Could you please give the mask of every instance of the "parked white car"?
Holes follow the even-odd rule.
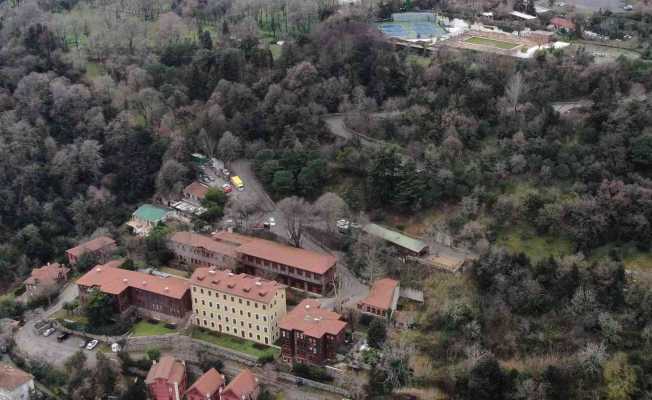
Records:
[[[114,343],[111,345],[111,349],[113,353],[117,353],[121,351],[121,347],[118,343]]]
[[[94,339],[93,339],[86,345],[86,349],[89,350],[93,350],[98,344],[99,343],[98,340]]]
[[[47,337],[49,336],[57,330],[54,328],[48,328],[45,332],[44,330],[43,336]]]

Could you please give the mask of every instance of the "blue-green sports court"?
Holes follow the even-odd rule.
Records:
[[[432,13],[419,13],[413,12],[411,13],[400,13],[392,14],[392,22],[377,23],[379,29],[387,36],[402,39],[429,39],[443,36],[448,33],[440,23],[436,15]]]

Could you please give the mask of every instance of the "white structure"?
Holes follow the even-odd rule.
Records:
[[[8,364],[0,363],[0,400],[30,400],[30,395],[34,390],[34,381],[32,375]]]
[[[512,11],[511,13],[510,11],[510,15],[526,20],[530,20],[538,18],[535,16],[520,12],[516,11]]]
[[[536,14],[543,14],[551,11],[552,10],[541,6],[535,5],[535,10]]]

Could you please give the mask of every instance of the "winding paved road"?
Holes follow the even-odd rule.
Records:
[[[254,197],[250,198],[257,203],[264,211],[264,216],[259,217],[260,220],[267,217],[274,217],[277,225],[271,228],[272,232],[281,237],[289,240],[289,237],[285,223],[281,213],[277,207],[275,202],[271,199],[255,175],[252,169],[252,161],[248,160],[239,160],[231,163],[231,169],[241,177],[245,183],[245,191],[240,193],[248,192]],[[321,252],[328,252],[334,255],[338,258],[338,272],[342,280],[341,297],[345,303],[350,303],[358,300],[364,297],[368,294],[369,288],[358,280],[346,266],[344,262],[344,255],[341,253],[330,251],[308,235],[304,234],[302,241],[302,247],[306,249]],[[334,305],[334,298],[324,298],[322,302],[325,306],[330,306]]]

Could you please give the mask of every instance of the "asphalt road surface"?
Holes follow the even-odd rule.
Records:
[[[81,338],[72,335],[66,340],[62,342],[57,342],[57,337],[60,332],[56,331],[48,337],[46,337],[36,331],[34,324],[42,318],[35,318],[30,320],[23,326],[19,330],[16,334],[14,339],[19,349],[27,354],[30,359],[36,359],[44,361],[57,367],[63,367],[66,360],[80,350]],[[95,355],[98,350],[97,346],[93,351],[83,350],[87,356],[87,366],[91,368],[95,366],[97,361]]]

